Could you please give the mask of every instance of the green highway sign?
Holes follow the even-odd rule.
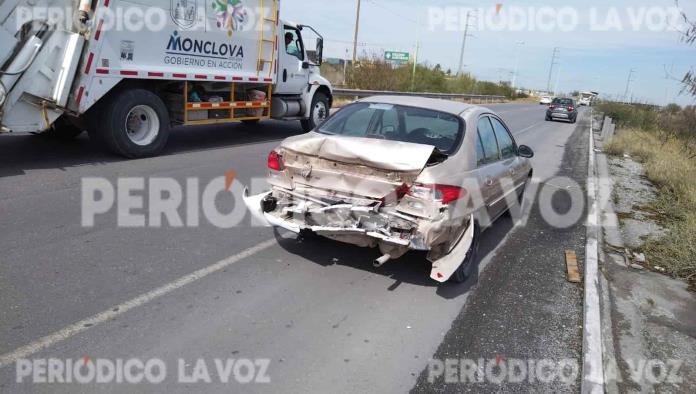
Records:
[[[410,59],[410,54],[407,52],[389,51],[385,51],[385,61],[389,62],[402,63],[408,63]]]

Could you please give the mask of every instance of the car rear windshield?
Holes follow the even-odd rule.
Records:
[[[562,99],[556,98],[558,99],[554,99],[553,103],[558,105],[565,106],[569,106],[573,105],[573,100],[571,99]]]
[[[321,133],[356,137],[380,139],[414,143],[434,146],[444,153],[449,154],[456,150],[463,133],[463,122],[460,117],[451,114],[429,109],[389,104],[360,102],[352,104],[342,109],[324,123],[319,129]]]

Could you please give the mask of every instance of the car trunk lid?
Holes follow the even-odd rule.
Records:
[[[378,199],[384,198],[404,184],[411,186],[419,175],[428,164],[435,151],[433,146],[394,141],[364,138],[325,135],[314,133],[311,137],[292,138],[283,143],[281,147],[285,167],[296,189],[316,189]]]

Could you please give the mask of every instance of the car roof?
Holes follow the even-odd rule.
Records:
[[[479,106],[448,100],[409,96],[380,95],[366,98],[360,100],[358,102],[379,103],[408,106],[429,109],[449,113],[455,115],[460,115],[466,111],[475,108]]]

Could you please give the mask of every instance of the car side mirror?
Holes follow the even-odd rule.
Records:
[[[302,68],[305,69],[309,69],[310,65],[310,63],[306,61],[302,62]]]
[[[533,150],[529,147],[525,145],[520,145],[518,148],[518,156],[525,158],[533,158],[534,154]]]

